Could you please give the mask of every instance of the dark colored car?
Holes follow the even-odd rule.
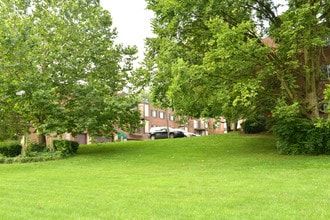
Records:
[[[169,128],[169,133],[167,132],[167,128],[165,127],[153,127],[152,129],[151,127],[149,134],[149,138],[153,140],[154,139],[174,138],[186,137],[185,136],[183,132],[184,131],[175,130],[171,128]]]

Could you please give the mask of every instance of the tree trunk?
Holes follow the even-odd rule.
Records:
[[[320,75],[320,58],[321,50],[322,49],[318,48],[305,47],[304,49],[305,79],[305,104],[306,112],[307,114],[305,116],[310,119],[313,120],[319,117],[318,89],[319,85]]]
[[[307,114],[306,117],[312,120],[317,119],[319,116],[318,100],[316,90],[314,93],[313,91],[311,92],[306,94]]]
[[[24,134],[22,137],[21,141],[22,147],[21,154],[24,155],[26,154],[28,145],[28,135],[29,134],[25,133]]]
[[[44,134],[39,134],[38,137],[38,144],[41,146],[46,146],[46,135]]]
[[[234,126],[233,130],[236,131],[237,131],[238,124],[237,121],[234,123],[233,122]]]
[[[231,122],[227,120],[226,122],[227,126],[227,131],[228,133],[232,131],[231,126]]]
[[[165,114],[166,125],[167,131],[167,137],[170,138],[169,124],[168,117],[168,110],[166,107]]]

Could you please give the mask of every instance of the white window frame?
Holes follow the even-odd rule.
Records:
[[[157,111],[155,110],[151,110],[151,116],[153,117],[157,117]]]

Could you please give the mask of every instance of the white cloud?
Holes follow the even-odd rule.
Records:
[[[146,2],[143,0],[101,0],[100,2],[103,8],[109,10],[113,19],[113,27],[116,27],[118,32],[118,37],[117,41],[126,45],[136,45],[139,51],[138,55],[140,61],[143,57],[144,47],[144,41],[146,37],[152,36],[151,32],[150,21],[152,17],[152,12],[146,9]]]

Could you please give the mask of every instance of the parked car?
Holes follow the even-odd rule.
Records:
[[[169,128],[169,132],[168,133],[167,127],[152,127],[150,130],[149,135],[149,139],[157,139],[172,138],[176,138],[185,137],[183,131],[177,129]]]
[[[191,132],[186,131],[179,129],[172,129],[174,130],[183,132],[185,137],[192,137],[199,136],[201,135],[197,135]]]
[[[191,132],[187,132],[185,131],[184,133],[185,137],[192,137],[199,136],[201,135],[196,135],[196,134]]]

